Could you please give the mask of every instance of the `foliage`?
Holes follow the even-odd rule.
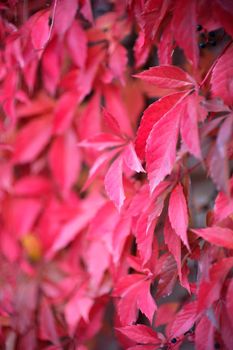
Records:
[[[82,0],[26,1],[8,0],[0,3],[0,24],[1,46],[0,56],[1,148],[0,186],[1,218],[0,343],[8,349],[81,349],[111,348],[107,340],[113,341],[112,327],[120,347],[130,350],[179,349],[184,342],[194,343],[197,350],[218,348],[231,350],[233,346],[233,282],[232,278],[233,256],[233,186],[232,171],[233,147],[232,139],[233,113],[233,3],[229,0],[156,0],[98,1]],[[195,174],[201,174],[216,187],[215,202],[207,208],[205,223],[197,224],[198,211],[195,207]]]

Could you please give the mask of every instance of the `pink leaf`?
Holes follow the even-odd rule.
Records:
[[[156,314],[155,327],[158,327],[162,325],[166,324],[170,322],[174,319],[175,315],[176,312],[178,307],[178,303],[174,302],[169,302],[162,304],[159,306]]]
[[[230,319],[231,323],[232,326],[233,324],[233,300],[232,296],[233,290],[233,281],[231,278],[231,280],[228,287],[226,299],[226,307],[229,319]]]
[[[227,50],[218,60],[213,70],[211,78],[211,89],[213,96],[217,96],[223,99],[226,104],[228,105],[232,105],[233,103],[233,93],[232,95],[233,85],[232,77],[233,73],[233,63],[232,59],[233,53],[233,45],[231,45]]]
[[[81,113],[80,118],[79,118],[77,123],[78,135],[80,140],[88,139],[95,136],[95,135],[100,134],[101,130],[100,125],[100,116],[101,118],[100,109],[100,95],[98,91],[91,98],[86,106],[85,110]]]
[[[89,171],[88,177],[84,185],[83,186],[82,191],[85,191],[89,186],[95,179],[99,174],[105,167],[106,164],[111,161],[111,159],[115,156],[118,151],[119,150],[114,150],[102,154],[102,155],[98,157],[91,167]]]
[[[212,265],[209,272],[209,276],[201,281],[200,286],[198,292],[198,312],[202,312],[207,309],[211,307],[212,304],[220,298],[221,291],[223,283],[226,277],[233,265],[233,257],[229,258],[224,258],[218,262]]]
[[[53,39],[53,40],[49,42],[45,49],[43,53],[42,60],[42,72],[43,84],[48,92],[52,95],[54,95],[60,78],[60,74],[61,56],[62,51],[60,46],[57,40]]]
[[[83,230],[94,217],[97,211],[102,204],[102,198],[99,196],[94,194],[88,197],[85,201],[82,201],[82,205],[80,209],[76,215],[73,215],[71,219],[70,219],[64,224],[62,226],[56,236],[52,246],[48,254],[50,256],[56,252],[63,248],[75,239],[75,237],[79,234],[81,230]],[[89,209],[92,208],[92,210]]]
[[[148,44],[145,39],[145,33],[142,31],[140,31],[135,43],[134,47],[134,51],[135,63],[136,68],[138,68],[144,64],[148,58],[150,51],[151,46],[149,42]]]
[[[44,340],[48,340],[52,342],[53,344],[60,345],[59,339],[58,338],[58,334],[56,328],[55,319],[53,315],[52,311],[48,302],[44,297],[41,302],[39,317],[39,335],[40,339]]]
[[[202,229],[192,229],[192,231],[210,243],[230,249],[233,249],[233,232],[232,230],[228,228],[224,228],[216,226],[212,227],[210,227]]]
[[[171,226],[168,216],[166,222],[165,220],[164,233],[164,238],[165,242],[167,245],[169,250],[174,257],[174,259],[176,260],[179,276],[181,280],[181,244],[180,239],[176,233]]]
[[[183,107],[181,122],[181,132],[182,138],[187,147],[191,154],[200,159],[201,158],[201,154],[199,138],[198,129],[198,102],[197,98],[195,94],[191,94],[193,95],[188,96],[185,101]]]
[[[150,328],[144,325],[137,324],[137,325],[128,326],[121,328],[117,328],[117,330],[121,332],[123,334],[137,343],[144,344],[159,344],[161,341],[158,336],[156,332]]]
[[[80,11],[85,18],[91,23],[93,23],[93,19],[92,8],[90,0],[84,0],[83,2],[82,0],[82,5]]]
[[[180,68],[176,66],[169,65],[166,65],[162,66],[156,66],[151,68],[136,75],[134,76],[136,77],[146,81],[155,85],[158,87],[168,89],[181,89],[189,88],[189,89],[193,86],[194,82],[192,78],[184,71]]]
[[[92,148],[96,150],[101,151],[109,148],[110,149],[114,147],[120,146],[123,145],[123,140],[120,138],[114,135],[105,133],[100,133],[86,140],[84,140],[78,144],[79,146],[87,148]]]
[[[121,298],[118,304],[118,310],[120,318],[123,324],[131,324],[136,321],[137,313],[137,309],[141,310],[151,322],[155,311],[157,308],[153,298],[150,293],[150,287],[151,281],[146,279],[145,275],[137,274],[128,275],[120,280],[114,291],[114,296],[120,296]]]
[[[224,219],[230,215],[233,214],[233,199],[229,197],[226,193],[223,192],[219,192],[218,196],[216,197],[214,209],[214,222],[216,222],[216,223]],[[232,189],[233,182],[231,178],[231,187]]]
[[[153,319],[154,314],[157,309],[157,307],[153,298],[151,294],[150,289],[151,281],[149,280],[145,281],[144,281],[141,286],[139,286],[137,293],[137,305],[143,314],[145,314],[149,320],[151,324]]]
[[[127,166],[129,168],[134,171],[139,172],[145,172],[142,166],[140,161],[137,156],[133,145],[131,141],[127,146],[125,146],[123,154],[123,160]]]
[[[106,103],[106,109],[115,116],[121,128],[122,132],[129,136],[133,136],[134,135],[130,121],[126,107],[123,102],[122,93],[121,95],[122,91],[115,85],[108,85],[104,90],[104,95]]]
[[[2,215],[5,222],[5,228],[14,236],[19,237],[30,232],[36,219],[37,219],[39,213],[41,209],[41,204],[40,200],[36,199],[28,198],[18,198],[16,197],[4,203],[4,209]],[[27,215],[24,214],[27,213]]]
[[[120,136],[122,135],[122,130],[121,132],[120,126],[116,118],[105,108],[103,108],[103,113],[104,121],[106,122],[107,126],[113,134]]]
[[[68,92],[68,93],[63,94],[62,96],[57,102],[54,114],[53,127],[55,133],[59,134],[63,133],[70,127],[77,103],[79,102],[78,97],[76,94]]]
[[[63,194],[67,194],[71,187],[77,180],[79,174],[81,163],[81,159],[79,151],[77,147],[77,142],[74,133],[70,131],[65,134],[64,136],[60,136],[55,139],[50,150],[49,155],[49,162],[51,170],[56,182],[62,190]]]
[[[69,328],[69,334],[73,334],[77,325],[81,318],[83,318],[87,323],[89,320],[89,313],[94,301],[87,295],[87,291],[85,287],[85,285],[78,290],[65,306],[65,315]]]
[[[33,17],[33,23],[31,31],[31,37],[32,43],[34,47],[36,50],[40,50],[44,49],[45,45],[49,39],[49,26],[48,22],[49,18],[49,11],[42,10],[42,11],[37,12]]]
[[[197,4],[195,0],[185,1],[187,0],[177,0],[175,6],[174,13],[172,23],[174,36],[177,43],[184,51],[188,59],[190,59],[193,63],[195,69],[198,65],[199,55],[199,51],[198,47],[196,30],[197,26],[196,11]]]
[[[233,16],[233,5],[231,1],[225,0],[217,0],[213,2],[213,4],[214,16],[219,20],[222,26],[231,37],[233,36],[233,30],[232,26]]]
[[[13,159],[15,163],[24,163],[32,161],[36,158],[43,149],[48,142],[51,136],[51,128],[50,115],[42,118],[38,118],[29,123],[24,127],[20,130],[16,138],[15,145],[15,150],[14,154]]]
[[[153,127],[147,140],[146,155],[147,170],[149,179],[151,192],[155,189],[158,184],[163,180],[165,176],[170,174],[173,168],[176,158],[176,146],[178,137],[180,118],[180,106],[183,102],[178,103],[178,101]]]
[[[58,251],[62,249],[71,242],[77,236],[80,231],[86,227],[89,222],[90,218],[90,214],[86,213],[80,213],[80,214],[76,216],[71,220],[64,224],[62,228],[58,234],[51,248],[51,254]]]
[[[57,0],[56,5],[55,11],[54,26],[54,30],[61,36],[65,34],[65,33],[71,25],[75,16],[77,9],[78,5],[77,0],[68,0],[70,1],[64,0]]]
[[[231,318],[229,318],[228,309],[226,305],[223,305],[221,315],[220,321],[221,323],[221,337],[226,347],[226,349],[231,350],[233,347],[233,340],[232,336],[233,330],[233,326],[231,320]]]
[[[195,330],[195,346],[197,350],[203,350],[210,349],[214,349],[214,331],[215,331],[212,323],[208,318],[208,317],[204,315],[201,320],[198,324]]]
[[[108,270],[110,262],[110,256],[108,251],[104,243],[100,240],[95,239],[91,241],[86,251],[85,250],[85,255],[84,259],[89,273],[91,277],[91,283],[92,288],[96,288],[100,287],[100,284],[106,270]]]
[[[218,262],[212,265],[209,272],[209,276],[207,278],[203,278],[200,284],[198,295],[198,312],[202,312],[204,310],[209,308],[215,301],[219,299],[223,283],[228,273],[233,265],[233,257],[229,258],[224,258]]]
[[[48,194],[48,193],[51,189],[51,185],[47,178],[40,176],[33,175],[29,175],[23,177],[17,181],[14,185],[14,187],[13,191],[15,195],[34,196],[40,196],[44,194]]]
[[[222,124],[219,130],[218,137],[217,135],[216,145],[213,146],[208,156],[207,163],[209,168],[210,174],[218,189],[225,192],[225,193],[229,193],[229,184],[228,180],[229,176],[229,168],[227,156],[228,156],[227,151],[227,147],[231,139],[233,122],[232,115],[230,115]]]
[[[172,63],[172,57],[174,45],[173,42],[173,37],[172,39],[173,34],[171,29],[171,25],[168,24],[164,29],[158,45],[158,54],[160,65],[171,65]]]
[[[130,235],[131,231],[131,218],[129,217],[123,217],[117,224],[114,228],[113,230],[112,237],[113,260],[115,264],[119,262],[121,255],[124,251],[123,252],[124,245],[128,236]]]
[[[178,337],[182,335],[192,327],[197,317],[197,303],[196,301],[186,304],[177,314],[174,320],[169,327],[168,333],[170,338]]]
[[[87,40],[86,33],[83,29],[81,25],[78,21],[74,21],[71,26],[67,33],[66,40],[67,38],[67,44],[69,52],[73,61],[78,67],[82,68],[85,66],[87,55]]]
[[[127,50],[120,44],[116,43],[112,43],[112,45],[110,45],[109,54],[109,66],[115,78],[120,80],[121,83],[124,83],[124,72],[126,68],[127,62]]]
[[[189,249],[188,239],[187,239],[188,217],[188,213],[186,200],[184,194],[182,185],[179,183],[174,189],[171,194],[170,200],[169,203],[169,210],[168,210],[170,222],[172,227],[175,231],[176,233],[181,239],[188,249]]]
[[[125,198],[122,176],[122,158],[120,155],[111,165],[105,177],[104,183],[105,185],[105,189],[109,197],[114,203],[118,209],[119,210],[120,210],[124,202]]]
[[[140,159],[145,159],[145,152],[146,142],[149,135],[155,123],[159,121],[178,101],[183,95],[183,93],[176,93],[171,95],[166,96],[151,104],[144,112],[141,120],[140,125],[137,131],[137,135],[136,139],[135,144],[136,151]]]
[[[137,227],[136,225],[135,233],[137,245],[139,252],[144,264],[151,258],[152,250],[152,243],[154,239],[154,230],[156,222],[157,221],[152,221],[151,224],[148,224],[148,213],[146,212],[147,213],[142,213],[137,222]]]

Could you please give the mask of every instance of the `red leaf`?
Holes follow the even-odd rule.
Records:
[[[131,231],[131,218],[129,217],[123,217],[117,224],[113,230],[112,237],[112,238],[113,260],[116,265],[119,262],[121,255],[124,251],[123,252],[124,245],[128,236],[130,235]]]
[[[43,53],[42,62],[42,73],[43,83],[47,91],[52,95],[54,95],[60,78],[60,73],[61,55],[62,51],[61,48],[58,43],[54,38],[53,40],[49,42],[45,49]]]
[[[145,172],[142,166],[140,161],[137,156],[133,145],[131,141],[127,146],[125,146],[123,153],[123,160],[124,162],[127,166],[130,169],[137,172]]]
[[[145,159],[145,152],[146,142],[149,135],[155,123],[159,121],[179,100],[183,95],[183,93],[177,93],[170,95],[166,96],[153,103],[144,111],[137,133],[135,144],[136,151],[140,159]]]
[[[155,347],[155,345],[138,345],[131,347],[126,350],[155,350],[159,349],[158,350],[160,349],[160,345],[159,345]]]
[[[174,318],[178,307],[178,303],[172,302],[168,302],[170,303],[165,303],[160,305],[156,314],[155,326],[158,327],[165,324],[172,322],[172,321]]]
[[[219,20],[222,26],[231,37],[233,36],[233,30],[232,26],[233,20],[233,5],[231,1],[225,0],[215,0],[213,3],[213,8],[215,17]]]
[[[171,226],[170,222],[168,217],[166,218],[164,229],[164,238],[165,242],[167,245],[169,250],[174,257],[175,261],[176,260],[178,272],[181,280],[181,244],[180,239],[177,235],[176,233]]]
[[[103,277],[106,270],[108,270],[110,262],[110,257],[108,249],[107,249],[105,244],[100,240],[95,239],[91,241],[85,252],[84,260],[91,278],[91,282],[90,282],[92,289],[96,288],[101,287],[101,281]]]
[[[192,231],[210,243],[230,249],[233,249],[233,232],[232,230],[228,228],[224,228],[216,226],[212,227],[210,227],[202,229],[192,229]]]
[[[120,126],[116,118],[110,113],[109,112],[106,108],[103,108],[103,113],[104,121],[106,122],[107,126],[113,134],[120,136],[122,135],[122,130],[121,132]]]
[[[75,217],[71,220],[70,220],[65,224],[63,226],[59,233],[57,235],[51,248],[50,253],[51,254],[58,251],[62,249],[67,245],[74,240],[75,237],[79,234],[81,230],[85,228],[89,222],[91,218],[90,214],[86,213],[81,213]]]
[[[109,197],[114,203],[118,209],[120,211],[125,199],[122,176],[122,158],[120,155],[111,165],[105,177],[104,183],[105,185],[105,189]]]
[[[77,94],[71,93],[69,92],[62,95],[62,96],[57,102],[54,114],[53,127],[55,133],[59,134],[63,133],[70,127],[77,103],[79,102]]]
[[[88,139],[100,133],[101,132],[100,123],[100,95],[98,91],[92,96],[92,97],[89,101],[85,109],[78,120],[77,125],[78,133],[80,141],[81,140]]]
[[[197,350],[203,350],[210,349],[214,349],[214,331],[215,331],[212,323],[208,318],[208,317],[204,315],[201,320],[198,324],[195,330],[195,346]]]
[[[165,65],[163,66],[157,66],[153,67],[134,76],[157,86],[158,87],[168,89],[187,89],[185,88],[191,89],[194,84],[194,82],[192,78],[184,71],[180,68],[176,66],[169,65]]]
[[[13,191],[15,195],[32,196],[40,196],[44,194],[48,194],[48,193],[51,189],[51,185],[47,178],[40,176],[33,175],[29,175],[23,177],[17,181],[14,185],[14,187]]]
[[[39,11],[30,19],[32,20],[33,18],[33,23],[31,31],[31,37],[32,43],[34,47],[36,50],[40,50],[44,49],[45,45],[49,39],[49,27],[48,23],[49,17],[49,11],[41,10],[43,11]]]
[[[233,93],[232,95],[233,85],[232,79],[233,71],[233,62],[232,58],[233,54],[233,45],[231,45],[223,55],[218,59],[216,64],[213,70],[211,78],[211,89],[213,96],[217,96],[223,99],[226,104],[228,105],[232,105],[233,103]]]
[[[136,324],[138,325],[127,326],[122,328],[118,328],[116,329],[125,335],[129,338],[137,343],[144,344],[159,344],[161,341],[156,332],[150,328],[144,325]]]
[[[215,202],[214,211],[214,222],[216,223],[223,220],[224,219],[230,215],[233,214],[233,199],[229,197],[226,193],[222,192],[220,192],[216,198]],[[231,184],[231,190],[232,188],[233,182],[231,178],[230,182]]]
[[[89,186],[95,179],[101,171],[102,170],[103,170],[106,164],[115,156],[118,151],[117,149],[115,150],[104,153],[100,156],[99,156],[91,167],[89,171],[88,177],[84,185],[83,186],[82,191],[85,191]]]
[[[62,190],[63,194],[67,194],[71,187],[77,180],[79,174],[81,163],[81,159],[79,151],[77,148],[77,142],[74,134],[70,131],[65,134],[64,136],[60,136],[55,139],[50,150],[49,155],[49,162],[51,170],[56,182]]]
[[[111,70],[115,78],[120,80],[121,83],[124,83],[124,72],[126,68],[127,62],[127,51],[122,45],[117,43],[112,43],[114,44],[110,45],[109,52],[109,67]]]
[[[41,302],[39,317],[39,335],[40,339],[44,340],[48,340],[52,342],[53,344],[60,345],[59,339],[58,338],[58,334],[56,328],[55,320],[51,309],[49,304],[45,298],[43,298]]]
[[[169,337],[172,338],[179,337],[189,330],[193,325],[197,317],[197,302],[195,301],[187,304],[178,312],[174,320],[170,326],[169,324],[169,331],[168,329]]]
[[[78,5],[77,0],[68,0],[70,1],[64,0],[57,0],[56,4],[54,22],[54,30],[61,36],[65,34],[65,33],[71,25],[75,16],[77,9]]]
[[[220,321],[221,323],[221,336],[224,343],[227,349],[230,350],[233,348],[233,340],[232,336],[233,332],[233,326],[231,322],[231,318],[229,318],[228,309],[225,304],[224,306],[223,304]]]
[[[223,283],[226,277],[233,265],[233,258],[224,258],[216,263],[212,265],[211,270],[210,268],[208,279],[201,281],[198,293],[198,312],[201,312],[209,308],[213,303],[219,299]]]
[[[67,38],[67,44],[70,55],[73,61],[78,67],[82,68],[85,66],[87,55],[87,40],[86,33],[83,29],[81,25],[78,21],[74,21],[71,26],[67,33],[66,40]]]
[[[188,59],[190,59],[193,63],[195,69],[198,65],[199,53],[196,30],[197,26],[196,11],[197,4],[195,0],[185,1],[187,0],[177,0],[175,6],[174,13],[172,23],[174,36],[177,43],[184,51]]]
[[[157,185],[163,180],[165,176],[170,174],[173,168],[176,158],[176,146],[178,137],[180,118],[180,110],[182,102],[178,103],[180,100],[153,126],[153,127],[147,140],[146,155],[147,170],[149,179],[151,192],[153,192]]]
[[[29,123],[23,128],[19,132],[16,138],[15,145],[15,150],[14,154],[13,159],[15,163],[24,163],[32,161],[36,158],[43,149],[48,142],[51,136],[51,126],[50,115],[42,118],[38,118]]]
[[[83,2],[82,0],[82,5],[80,11],[85,18],[91,23],[93,23],[93,19],[92,8],[90,0],[84,0]]]
[[[69,328],[69,334],[73,334],[77,325],[81,318],[83,318],[87,323],[89,320],[89,313],[94,301],[92,298],[87,295],[87,291],[85,285],[80,288],[68,302],[65,307],[65,315]]]
[[[82,201],[82,206],[81,204],[79,208],[79,212],[75,211],[75,216],[74,213],[70,219],[62,226],[56,236],[48,255],[52,255],[63,248],[75,239],[75,237],[79,234],[81,230],[83,230],[94,217],[96,213],[99,209],[102,204],[102,198],[95,194],[91,195],[84,201]],[[92,208],[92,210],[89,209]]]
[[[145,37],[145,35],[143,31],[140,31],[140,32],[137,38],[134,47],[133,51],[134,49],[135,64],[136,68],[138,68],[143,65],[146,61],[149,55],[151,46],[150,44],[146,42]]]
[[[160,278],[158,283],[157,292],[156,294],[157,298],[163,297],[167,296],[166,297],[172,293],[174,286],[177,280],[177,265],[172,255],[168,253],[166,253],[161,256],[157,262],[156,267],[156,272],[159,276]]]
[[[32,227],[40,212],[41,208],[41,204],[40,200],[36,199],[28,198],[19,198],[15,197],[4,203],[4,209],[2,213],[3,219],[5,222],[5,228],[12,236],[16,237],[20,237],[25,234],[31,231]],[[24,214],[27,213],[27,215]]]
[[[122,91],[116,86],[112,85],[108,85],[104,90],[104,94],[106,103],[106,108],[110,113],[114,115],[121,128],[122,132],[129,136],[134,136],[134,135],[126,107],[123,102],[122,93]]]
[[[201,158],[201,154],[199,138],[198,129],[198,102],[196,94],[192,94],[187,97],[183,103],[183,106],[181,122],[181,132],[182,138],[187,147],[191,154],[200,159]]]
[[[168,24],[164,29],[158,45],[158,54],[160,65],[171,65],[172,63],[172,56],[174,47],[173,40],[173,35],[171,25]]]
[[[100,133],[95,136],[92,137],[79,143],[79,146],[87,148],[92,148],[96,150],[101,151],[109,148],[110,149],[114,147],[115,147],[123,145],[123,141],[121,138],[111,134]]]
[[[176,233],[181,239],[188,249],[189,249],[188,239],[187,239],[188,217],[188,213],[186,200],[184,194],[182,185],[179,183],[172,192],[171,195],[169,203],[169,210],[168,210],[170,222],[172,227],[175,231]]]
[[[226,308],[228,315],[229,318],[232,326],[233,326],[233,297],[232,299],[233,291],[233,281],[231,278],[231,280],[228,287],[227,291],[226,302]]]
[[[151,258],[152,250],[152,244],[154,237],[154,230],[156,222],[157,221],[152,221],[149,225],[148,220],[148,212],[144,213],[142,213],[137,222],[137,227],[136,225],[135,233],[138,250],[142,259],[144,264]]]
[[[152,322],[153,316],[156,309],[157,308],[153,299],[150,292],[150,287],[151,281],[147,279],[144,275],[138,274],[134,274],[132,275],[128,275],[120,280],[114,291],[114,296],[120,296],[121,298],[118,304],[118,311],[120,319],[123,324],[131,324],[136,321],[137,314],[137,310],[141,310],[141,312],[145,314],[148,319]]]
[[[233,120],[231,114],[222,124],[219,131],[217,138],[216,143],[210,151],[209,156],[208,154],[207,164],[209,168],[210,174],[218,189],[225,192],[225,193],[229,193],[229,185],[228,181],[229,175],[229,166],[227,156],[227,147],[231,139],[232,134],[232,130]]]

